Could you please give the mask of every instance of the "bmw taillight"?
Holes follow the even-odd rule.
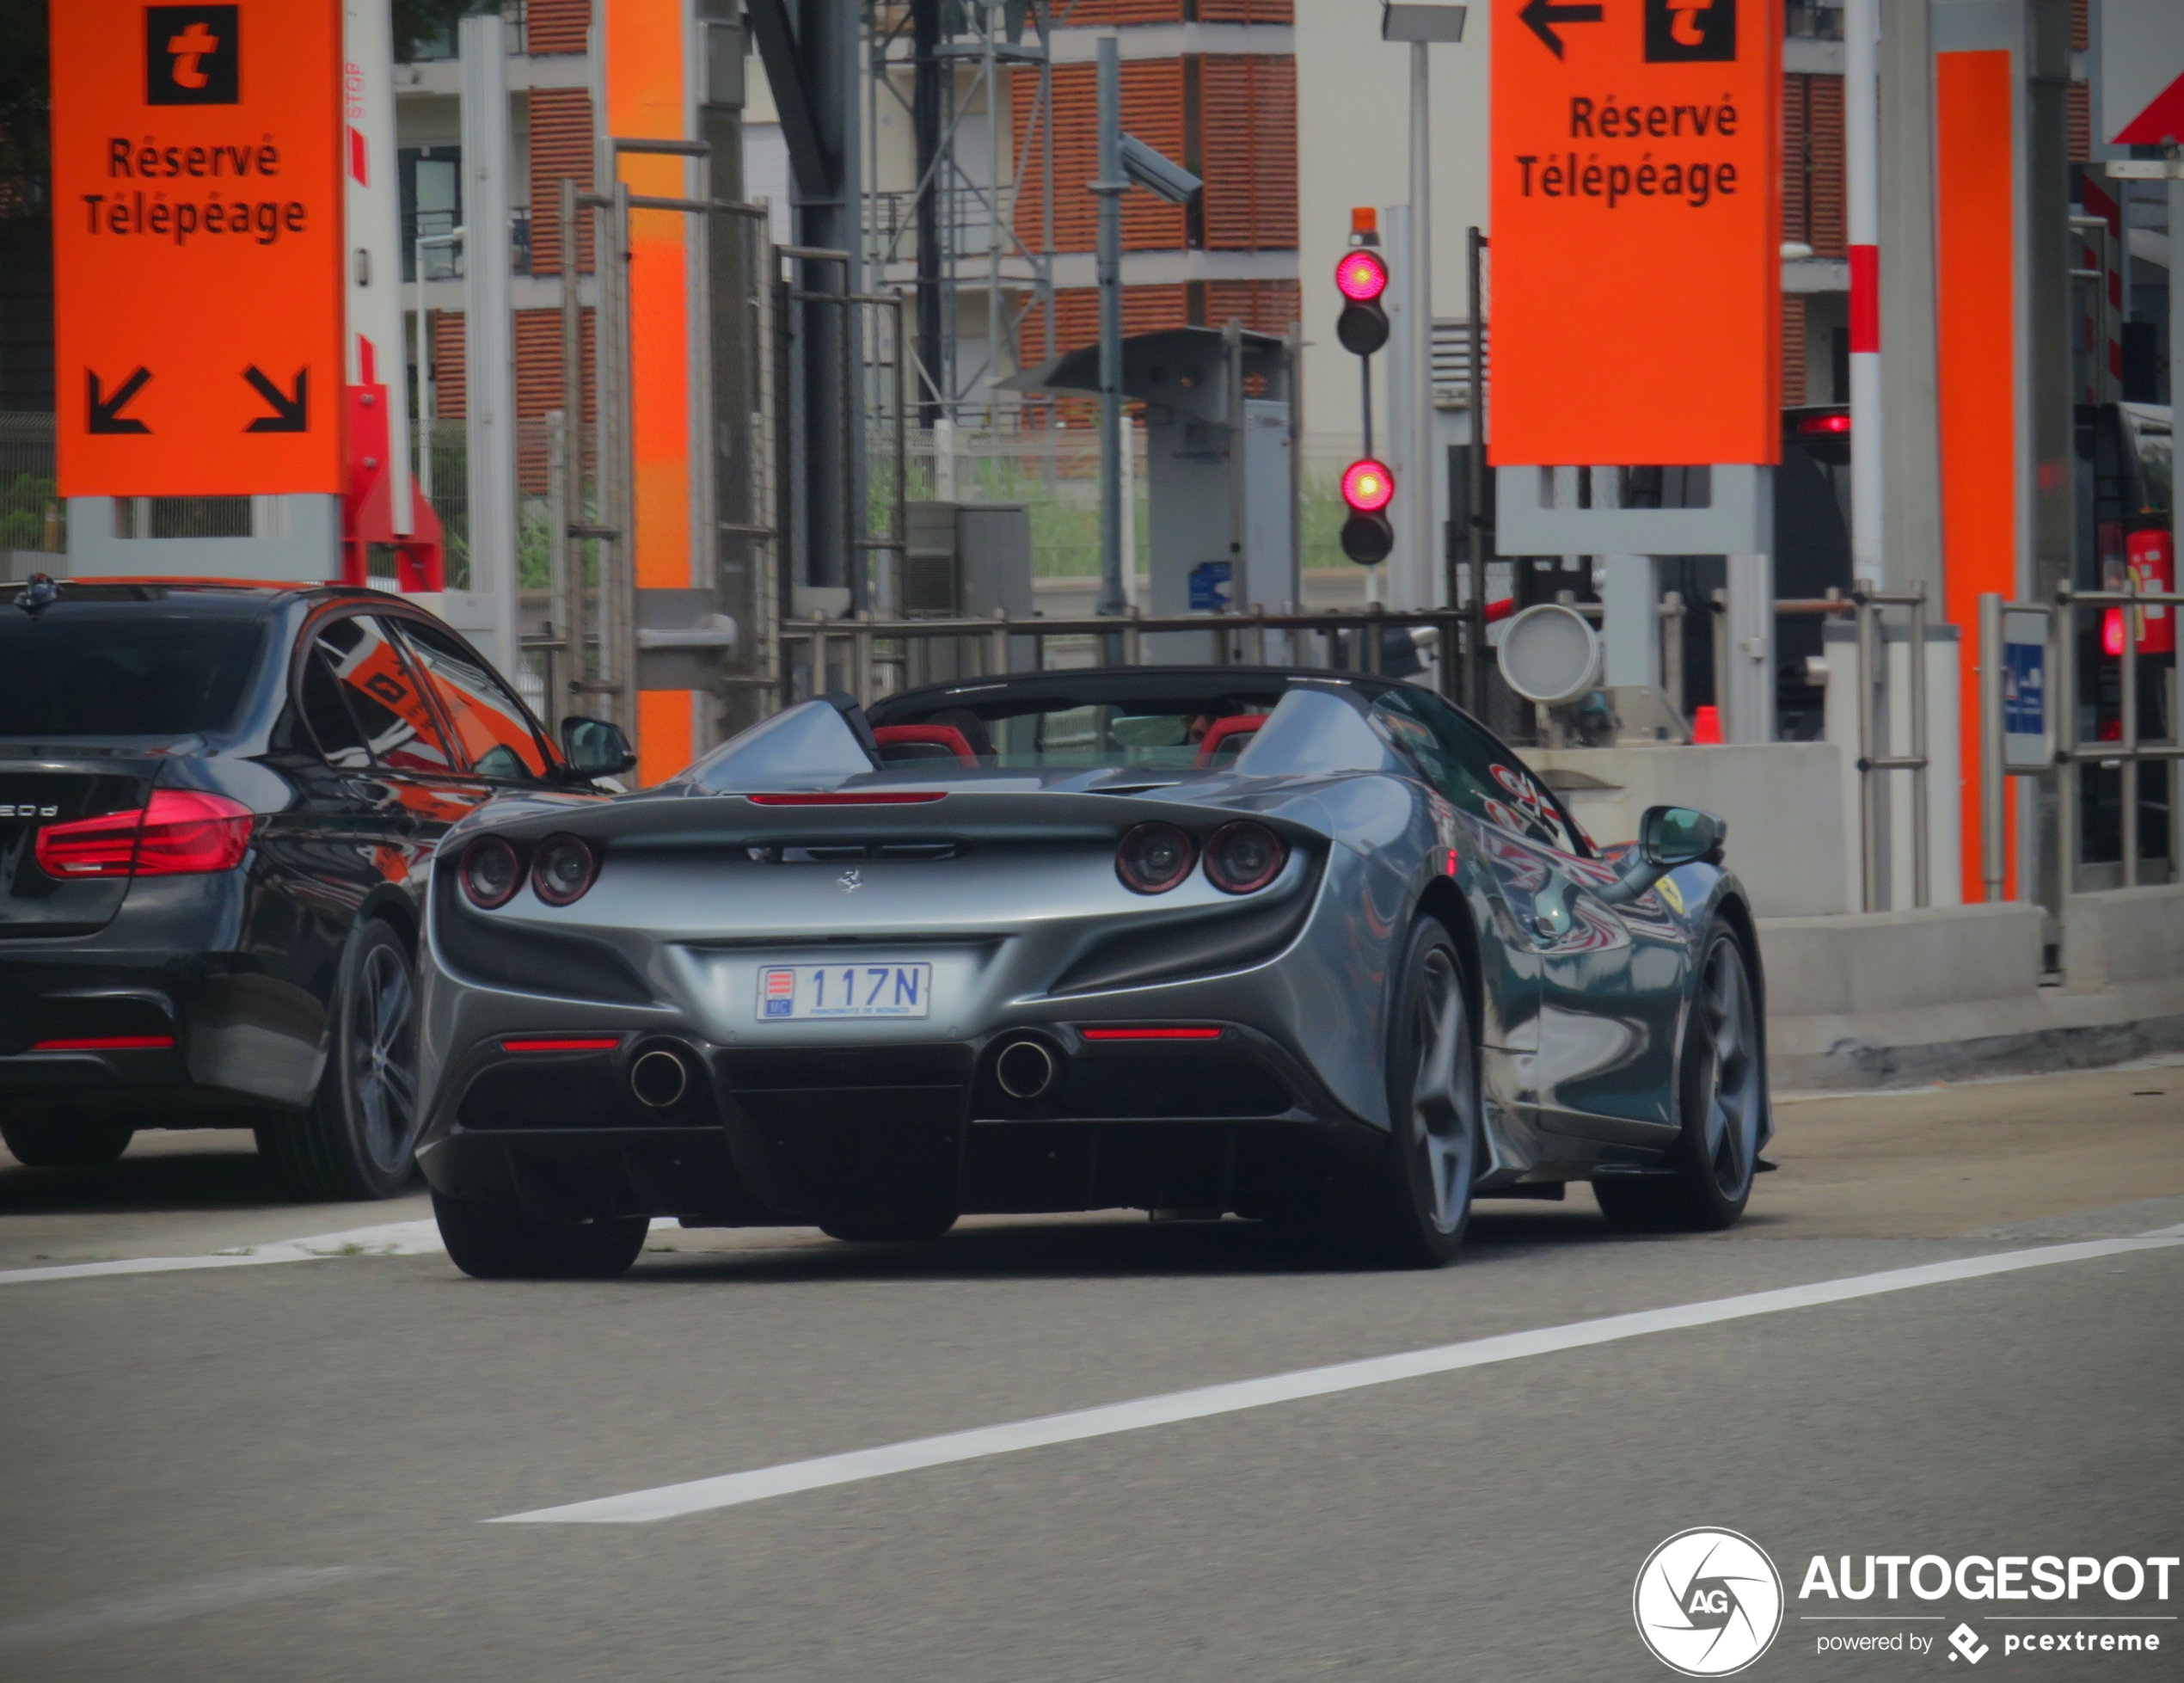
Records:
[[[512,899],[524,880],[522,864],[511,844],[498,836],[487,836],[472,842],[463,851],[457,870],[458,881],[467,898],[482,909],[498,909]]]
[[[1248,894],[1267,887],[1279,875],[1286,860],[1287,848],[1279,837],[1263,825],[1248,820],[1228,824],[1215,832],[1205,845],[1205,868],[1207,877],[1219,890],[1234,894]]]
[[[572,904],[588,890],[597,873],[597,858],[591,847],[579,837],[566,834],[549,837],[539,845],[534,856],[531,874],[531,887],[538,900],[550,906],[563,906]]]
[[[255,819],[249,809],[229,797],[193,790],[155,789],[144,808],[47,826],[38,833],[34,850],[39,865],[48,875],[63,880],[216,873],[236,868],[248,852]]]
[[[1139,894],[1152,894],[1171,890],[1187,877],[1195,862],[1195,849],[1189,835],[1174,825],[1155,821],[1138,824],[1122,836],[1118,850],[1115,869],[1126,887]]]

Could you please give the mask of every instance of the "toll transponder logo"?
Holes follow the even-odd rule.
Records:
[[[1696,1527],[1674,1535],[1655,1548],[1640,1569],[1633,1593],[1634,1620],[1647,1647],[1662,1663],[1687,1676],[1722,1677],[1744,1670],[1767,1651],[1782,1623],[1784,1597],[1782,1582],[1769,1556],[1751,1539],[1732,1531]]]
[[[1733,62],[1737,56],[1737,0],[1646,0],[1644,13],[1644,60],[1648,63]]]
[[[147,6],[145,12],[146,103],[153,105],[236,104],[240,97],[239,7],[227,4]]]

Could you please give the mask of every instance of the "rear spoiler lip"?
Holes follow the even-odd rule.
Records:
[[[1224,777],[1232,793],[1210,799],[1176,799],[1070,790],[951,789],[761,790],[695,794],[669,801],[629,799],[548,803],[533,799],[488,803],[454,826],[442,846],[491,829],[533,840],[565,830],[612,845],[670,849],[739,846],[796,837],[867,832],[874,826],[946,833],[963,840],[1116,836],[1133,824],[1156,820],[1205,829],[1245,818],[1261,821],[1294,843],[1323,845],[1333,838],[1324,810],[1310,792],[1235,786],[1239,780]]]

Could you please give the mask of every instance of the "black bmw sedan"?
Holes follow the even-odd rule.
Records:
[[[438,838],[455,821],[502,790],[585,789],[634,763],[621,732],[598,721],[569,719],[557,746],[505,681],[459,635],[415,605],[375,590],[171,579],[52,582],[41,579],[0,600],[0,1137],[26,1165],[82,1165],[116,1158],[138,1128],[248,1126],[288,1191],[311,1199],[380,1198],[404,1189],[414,1174],[414,956],[426,870]]]

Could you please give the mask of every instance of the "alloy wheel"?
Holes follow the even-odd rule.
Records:
[[[1454,958],[1445,947],[1435,946],[1426,955],[1414,1001],[1414,1043],[1420,1051],[1413,1090],[1413,1145],[1420,1181],[1428,1194],[1431,1218],[1437,1231],[1446,1235],[1461,1230],[1468,1216],[1476,1158],[1478,1097],[1473,1078],[1469,1017]]]
[[[1696,1002],[1702,1066],[1696,1091],[1703,1106],[1703,1152],[1722,1196],[1734,1202],[1744,1195],[1754,1174],[1762,1112],[1758,1035],[1752,994],[1739,949],[1733,937],[1719,937],[1709,951]]]
[[[349,1069],[353,1113],[361,1123],[362,1144],[374,1165],[384,1174],[398,1174],[407,1164],[415,1130],[414,987],[402,954],[391,945],[378,945],[365,954],[350,1003]]]

